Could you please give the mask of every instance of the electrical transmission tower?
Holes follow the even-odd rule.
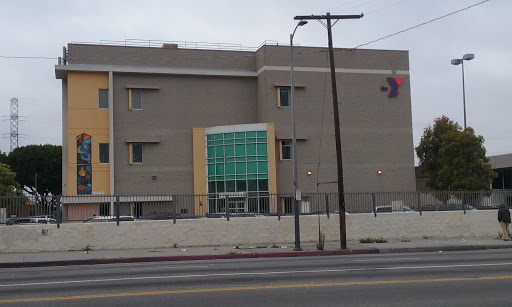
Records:
[[[16,98],[11,98],[10,103],[10,152],[11,152],[16,148],[18,147],[18,99]]]

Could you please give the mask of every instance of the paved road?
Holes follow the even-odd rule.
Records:
[[[337,306],[383,305],[392,306],[483,306],[509,305],[512,300],[512,251],[508,249],[496,250],[456,252],[315,257],[293,258],[278,258],[146,263],[4,269],[0,273],[0,304],[47,306],[139,306],[143,305],[164,306],[273,306]]]

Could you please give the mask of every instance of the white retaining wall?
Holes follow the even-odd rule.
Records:
[[[55,225],[24,225],[0,226],[0,253],[13,252],[61,251],[82,250],[88,246],[94,250],[109,249],[153,248],[172,247],[175,242],[179,247],[188,246],[201,246],[270,243],[285,243],[294,242],[294,216],[287,216],[278,221],[277,217],[249,217],[231,218],[229,222],[224,218],[206,218],[178,220],[174,225],[172,220],[160,221],[145,221],[123,222],[118,227],[115,222],[97,223],[64,223],[59,230]],[[497,236],[499,229],[496,210],[482,211],[472,210],[465,214],[461,211],[441,212],[424,212],[422,216],[418,213],[379,213],[375,218],[373,214],[350,214],[346,215],[347,229],[347,240],[358,240],[364,237],[392,239],[431,237],[482,237]],[[314,216],[301,216],[300,220],[301,242],[318,241],[318,229],[319,217]],[[339,240],[339,215],[331,215],[329,219],[323,214],[320,221],[322,231],[330,242]]]

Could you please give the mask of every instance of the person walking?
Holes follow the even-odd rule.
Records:
[[[511,218],[509,210],[505,205],[503,205],[499,208],[498,213],[498,220],[502,229],[503,234],[502,239],[505,241],[509,241],[509,233],[508,228],[511,222]]]

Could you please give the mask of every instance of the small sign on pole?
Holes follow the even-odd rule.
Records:
[[[302,200],[301,199],[301,191],[300,189],[296,189],[295,194],[295,199],[298,201]]]

